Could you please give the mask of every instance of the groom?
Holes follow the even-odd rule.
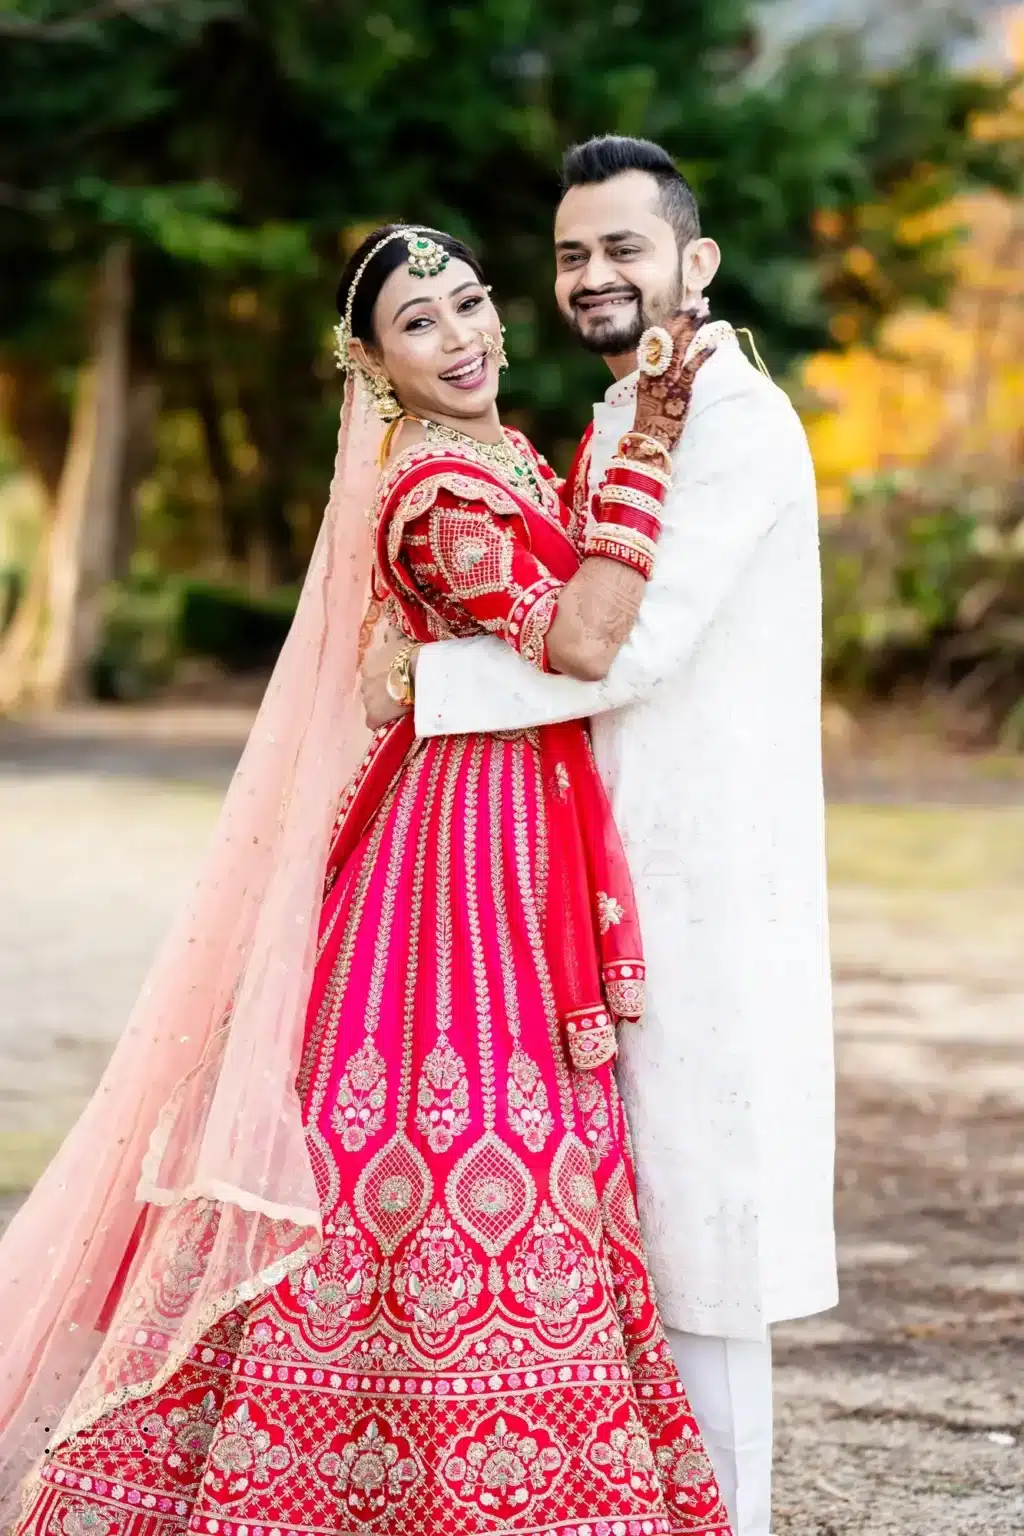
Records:
[[[415,719],[420,736],[519,729],[589,715],[599,768],[611,795],[636,887],[649,970],[645,1020],[620,1029],[619,1079],[635,1142],[642,1224],[662,1318],[731,1514],[735,1536],[769,1536],[772,1427],[770,1324],[831,1308],[837,1299],[832,1209],[834,1125],[832,1043],[819,726],[820,586],[814,476],[802,427],[784,394],[747,362],[730,327],[715,324],[716,349],[696,375],[688,420],[677,450],[656,564],[634,630],[602,680],[588,683],[532,671],[496,637],[431,644],[417,653]],[[633,417],[640,332],[700,296],[718,268],[718,248],[702,236],[694,195],[666,152],[646,141],[602,137],[567,152],[555,225],[556,299],[580,344],[604,357],[614,378],[576,462],[577,495],[592,495]],[[393,651],[388,643],[368,658],[364,692],[373,724],[391,717],[384,684]]]

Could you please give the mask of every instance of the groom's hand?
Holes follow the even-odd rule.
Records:
[[[398,653],[409,642],[399,629],[387,628],[372,644],[365,655],[361,675],[360,686],[367,726],[374,731],[408,713],[409,706],[398,704],[391,698],[387,688],[388,675]]]

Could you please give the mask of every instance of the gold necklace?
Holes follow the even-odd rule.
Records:
[[[544,505],[544,492],[541,480],[533,466],[506,438],[495,444],[481,442],[467,434],[440,422],[429,420],[424,423],[428,440],[446,442],[469,449],[498,472],[500,476],[521,494],[525,494],[540,505]]]

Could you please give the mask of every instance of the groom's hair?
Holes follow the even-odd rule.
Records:
[[[600,183],[630,171],[641,171],[651,176],[657,183],[662,216],[674,229],[680,250],[701,234],[699,211],[693,190],[667,151],[652,141],[624,136],[606,135],[572,146],[563,157],[561,190],[563,195],[572,187]]]

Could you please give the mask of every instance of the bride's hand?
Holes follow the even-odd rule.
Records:
[[[672,355],[667,370],[656,376],[641,372],[637,394],[637,404],[634,431],[654,439],[670,452],[675,448],[685,424],[694,376],[705,356],[700,353],[688,366],[683,363],[693,338],[707,319],[707,304],[702,300],[693,301],[663,327],[672,339]]]
[[[361,674],[360,687],[367,726],[373,731],[405,715],[411,707],[396,703],[389,695],[387,685],[389,672],[399,652],[409,642],[399,629],[387,628],[372,644],[365,655]]]

